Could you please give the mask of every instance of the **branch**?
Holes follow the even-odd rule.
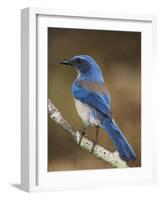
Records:
[[[119,156],[118,152],[115,152],[113,153],[107,150],[101,146],[99,145],[95,145],[93,151],[92,150],[94,143],[90,140],[86,138],[88,137],[83,136],[83,138],[80,132],[75,130],[74,129],[64,118],[61,114],[60,112],[51,101],[52,100],[48,99],[48,113],[51,119],[61,126],[61,127],[67,131],[67,133],[71,135],[72,137],[80,147],[88,152],[89,152],[98,158],[107,162],[111,164],[113,167],[118,168],[124,168],[128,167],[125,161],[122,160]]]

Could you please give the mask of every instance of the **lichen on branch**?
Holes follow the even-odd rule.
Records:
[[[75,130],[64,118],[60,112],[52,102],[49,98],[48,101],[48,111],[49,117],[64,129],[68,132],[67,133],[71,135],[71,136],[81,148],[88,152],[89,152],[98,158],[107,162],[111,164],[113,167],[118,168],[126,168],[128,167],[125,161],[120,158],[118,152],[113,152],[113,153],[107,150],[103,147],[97,144],[98,145],[94,145],[93,141],[89,140],[87,137],[83,136],[82,135],[79,131]]]

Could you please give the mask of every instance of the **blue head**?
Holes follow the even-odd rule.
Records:
[[[63,64],[68,65],[76,67],[77,70],[79,75],[79,79],[82,80],[89,80],[102,83],[104,82],[103,77],[101,70],[99,66],[93,58],[87,55],[77,55],[68,60],[64,60],[59,63]]]

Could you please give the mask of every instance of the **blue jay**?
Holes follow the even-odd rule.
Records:
[[[110,96],[107,90],[106,90],[102,72],[99,66],[93,58],[87,55],[77,55],[67,60],[63,60],[59,63],[71,66],[76,67],[78,75],[72,86],[72,93],[74,97],[76,109],[79,115],[85,126],[84,130],[91,126],[96,126],[96,141],[94,145],[96,144],[98,135],[98,128],[100,127],[104,129],[109,135],[117,149],[121,158],[127,161],[136,159],[136,156],[132,148],[123,134],[117,125],[115,121],[112,116],[110,105]]]

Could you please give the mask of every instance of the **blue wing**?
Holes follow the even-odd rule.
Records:
[[[86,88],[80,86],[75,84],[73,84],[72,88],[72,92],[74,97],[82,102],[87,104],[94,108],[98,113],[96,111],[96,115],[99,113],[101,113],[101,118],[103,115],[103,119],[101,120],[102,124],[102,128],[104,128],[111,138],[118,151],[121,158],[128,161],[129,160],[134,160],[136,157],[135,153],[130,145],[124,135],[121,131],[117,125],[114,120],[111,119],[110,102],[110,98],[108,94],[102,94],[98,92],[94,91],[91,91]]]
[[[91,106],[97,110],[104,115],[109,117],[110,112],[111,114],[110,103],[110,98],[108,94],[99,94],[98,92],[90,91],[88,89],[80,87],[75,84],[73,84],[72,89],[72,93],[74,97],[82,102],[87,104]]]

